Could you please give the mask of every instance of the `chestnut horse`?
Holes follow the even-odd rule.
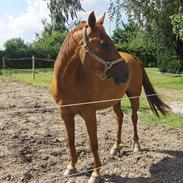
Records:
[[[132,111],[132,116],[131,116],[134,128],[134,142],[133,147],[134,151],[139,151],[140,146],[139,146],[137,130],[137,123],[138,117],[137,112],[139,108],[139,98],[135,98],[134,96],[140,96],[143,85],[146,95],[153,95],[153,97],[147,97],[151,108],[154,113],[158,115],[160,113],[165,114],[170,108],[160,100],[151,84],[143,67],[137,59],[126,53],[118,53],[113,43],[104,30],[103,24],[105,15],[103,16],[97,21],[93,11],[88,18],[88,23],[83,22],[72,31],[67,36],[58,55],[54,68],[54,73],[52,87],[52,94],[57,104],[61,105],[60,109],[60,113],[66,127],[70,152],[70,161],[64,174],[66,177],[76,172],[75,165],[77,161],[77,154],[75,146],[75,130],[74,115],[79,114],[84,120],[88,131],[90,148],[94,159],[94,170],[88,182],[92,183],[96,183],[100,181],[100,170],[101,164],[98,153],[97,129],[96,116],[96,111],[112,106],[117,118],[117,126],[115,142],[110,153],[115,154],[121,141],[121,130],[123,119],[123,112],[120,105],[120,100],[111,101],[114,98],[122,98],[125,93],[130,99]],[[100,101],[102,100],[109,100],[105,102],[92,103],[92,101]],[[77,104],[73,106],[61,107],[68,104]],[[85,105],[76,105],[80,103],[85,103]],[[85,102],[91,102],[88,104]]]

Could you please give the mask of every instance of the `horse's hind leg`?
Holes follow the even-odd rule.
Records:
[[[139,140],[137,126],[138,119],[138,115],[137,113],[139,109],[139,98],[138,96],[140,95],[130,95],[128,92],[127,94],[130,100],[132,111],[131,119],[132,119],[134,130],[134,139],[133,150],[134,152],[138,152],[140,149]]]
[[[70,114],[66,114],[61,112],[61,116],[64,122],[67,132],[68,143],[70,152],[70,162],[67,167],[67,168],[64,173],[64,176],[70,176],[75,173],[76,173],[76,170],[75,165],[77,161],[77,155],[75,145],[75,130],[74,115]]]
[[[123,112],[121,108],[120,102],[117,103],[117,104],[113,106],[113,109],[116,115],[116,119],[117,125],[116,132],[115,143],[112,148],[110,152],[111,155],[114,155],[118,152],[120,143],[121,143],[121,132],[123,120]]]

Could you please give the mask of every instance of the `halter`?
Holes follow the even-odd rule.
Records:
[[[100,77],[100,79],[104,80],[108,78],[106,73],[107,73],[108,70],[114,65],[122,61],[125,61],[121,58],[119,58],[113,61],[107,61],[99,57],[89,49],[87,42],[87,38],[86,27],[84,27],[83,30],[83,44],[84,48],[83,55],[83,64],[85,60],[87,54],[91,56],[93,58],[98,61],[102,64],[104,65],[104,70],[102,74],[99,74],[94,71],[96,75]]]

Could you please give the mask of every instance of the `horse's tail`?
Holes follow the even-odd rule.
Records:
[[[153,87],[144,68],[143,66],[143,85],[145,93],[151,109],[155,115],[159,117],[159,112],[163,114],[164,115],[165,115],[169,112],[171,108],[166,104],[159,98],[157,93]]]

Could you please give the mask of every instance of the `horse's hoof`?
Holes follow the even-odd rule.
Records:
[[[119,148],[116,148],[112,147],[110,153],[111,156],[115,156],[119,151]]]
[[[66,176],[64,177],[74,176],[74,175],[77,171],[75,167],[71,169],[69,169],[67,168],[64,173],[63,175]]]
[[[92,175],[88,181],[88,183],[100,183],[100,177],[93,176]]]
[[[137,145],[135,145],[133,149],[133,152],[136,153],[140,151],[140,147]]]

